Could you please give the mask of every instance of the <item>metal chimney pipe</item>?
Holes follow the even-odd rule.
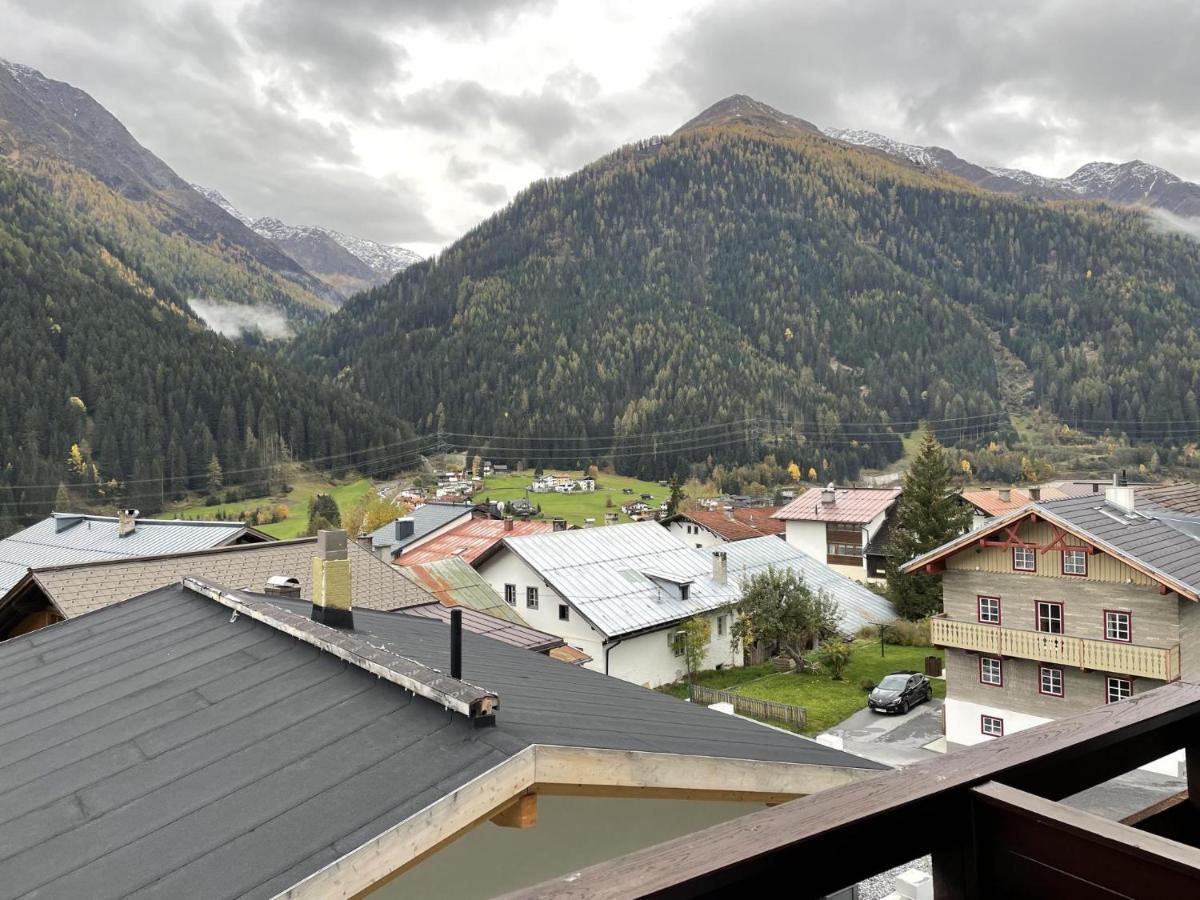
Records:
[[[462,609],[457,607],[451,609],[450,617],[451,635],[451,678],[461,679],[462,675]]]

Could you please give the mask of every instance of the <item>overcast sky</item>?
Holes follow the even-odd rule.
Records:
[[[429,252],[453,240],[538,178],[572,171],[623,142],[671,131],[704,107],[729,94],[744,93],[823,126],[865,128],[915,143],[943,145],[976,163],[1016,166],[1047,175],[1067,175],[1085,161],[1141,158],[1200,182],[1200,52],[1200,1],[1086,2],[1082,0],[1012,0],[987,4],[958,0],[778,0],[557,2],[550,0],[229,0],[217,3],[135,0],[0,0],[0,56],[83,88],[124,122],[136,138],[188,179],[219,190],[248,215],[276,215],[291,224],[319,224]]]

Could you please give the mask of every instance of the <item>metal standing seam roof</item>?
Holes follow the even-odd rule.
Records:
[[[738,601],[739,593],[735,584],[720,584],[713,580],[711,553],[686,546],[656,522],[642,522],[510,538],[504,544],[536,570],[549,586],[571,603],[593,625],[609,638],[658,627],[701,613],[713,611]],[[690,581],[688,600],[678,600],[644,574]]]
[[[813,487],[774,514],[774,518],[786,521],[816,521],[867,524],[895,503],[901,492],[899,487],[879,488],[835,488],[835,503],[827,504],[822,502],[823,488]]]
[[[406,517],[413,519],[414,531],[412,535],[399,540],[395,538],[395,519],[372,532],[371,537],[373,547],[377,549],[388,547],[390,553],[394,555],[402,548],[458,519],[472,514],[476,507],[472,504],[464,504],[437,502],[427,502],[413,509]]]
[[[553,531],[553,522],[500,520],[492,519],[472,519],[428,541],[412,550],[393,557],[393,564],[405,566],[429,562],[450,557],[458,557],[469,564],[505,538]]]
[[[203,550],[227,544],[252,531],[242,523],[175,520],[136,519],[136,530],[124,537],[118,536],[116,517],[54,513],[41,521],[0,541],[0,592],[6,591],[15,584],[32,568]]]
[[[898,617],[898,612],[890,601],[860,584],[836,572],[826,565],[803,553],[776,537],[762,537],[754,539],[734,542],[720,547],[727,555],[728,574],[742,585],[750,578],[769,569],[789,570],[801,576],[810,587],[824,592],[838,603],[842,633],[853,634],[865,625],[891,621]]]
[[[0,897],[273,897],[535,743],[876,769],[879,765],[828,747],[473,634],[463,634],[464,678],[500,695],[502,706],[495,728],[475,728],[468,718],[249,615],[231,616],[228,607],[178,584],[0,644],[0,848]],[[355,614],[357,629],[338,638],[376,659],[401,657],[446,672],[449,660],[448,628],[443,622],[365,610]]]
[[[245,589],[262,590],[268,578],[274,575],[294,576],[301,582],[301,596],[311,601],[311,573],[316,537],[229,547],[199,552],[34,570],[30,576],[68,619],[178,581],[187,576],[196,576]],[[426,603],[436,599],[428,589],[413,583],[369,551],[351,542],[349,548],[352,598],[357,606],[386,610]]]
[[[457,605],[476,610],[521,625],[526,624],[523,618],[497,594],[472,566],[456,557],[452,557],[416,565],[395,567],[401,574],[431,593],[443,604],[449,606]]]
[[[1147,502],[1135,503],[1135,510],[1131,513],[1105,500],[1103,496],[1088,495],[1072,498],[1034,503],[994,520],[907,563],[904,568],[911,571],[949,552],[958,552],[983,536],[1035,511],[1050,523],[1058,524],[1119,558],[1123,556],[1142,567],[1150,574],[1177,583],[1193,596],[1200,595],[1200,523],[1200,516],[1187,515]]]
[[[517,624],[470,608],[460,607],[463,617],[463,628],[473,633],[482,634],[520,648],[537,652],[545,652],[565,644],[564,639],[521,624]],[[428,619],[435,619],[449,623],[453,608],[437,602],[404,608],[400,613]]]

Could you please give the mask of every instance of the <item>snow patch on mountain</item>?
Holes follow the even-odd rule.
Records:
[[[827,128],[822,130],[826,136],[852,144],[879,150],[893,156],[905,159],[914,164],[927,167],[937,167],[938,164],[927,148],[894,140],[884,135],[864,130]]]
[[[15,78],[22,79],[45,80],[44,76],[37,70],[29,66],[22,64],[13,62],[0,58],[0,68],[2,68]]]
[[[1127,194],[1132,191],[1138,191],[1145,197],[1157,186],[1166,186],[1178,183],[1182,180],[1168,171],[1138,160],[1125,163],[1092,162],[1081,167],[1065,180],[1081,192],[1089,195],[1106,194],[1118,189]]]
[[[1079,192],[1075,186],[1068,183],[1066,179],[1056,178],[1043,176],[1020,169],[988,166],[984,168],[991,174],[1011,180],[1026,186],[1043,189],[1071,191]]]
[[[243,214],[236,208],[218,191],[205,188],[197,184],[191,184],[191,187],[199,193],[206,199],[246,225],[251,227],[254,221]]]

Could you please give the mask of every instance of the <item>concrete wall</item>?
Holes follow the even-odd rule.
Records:
[[[694,523],[683,521],[675,521],[666,526],[669,533],[688,546],[700,549],[705,549],[725,543],[723,539],[706,528]]]
[[[962,621],[977,622],[977,596],[1000,597],[1003,627],[1035,631],[1035,605],[1038,600],[1063,603],[1065,635],[1093,640],[1104,640],[1104,609],[1131,612],[1132,644],[1164,648],[1180,642],[1180,601],[1175,594],[1161,595],[1156,588],[1134,584],[1115,584],[1081,577],[1067,578],[1015,573],[1002,574],[949,568],[943,577],[943,606],[948,617]],[[974,552],[969,550],[958,557],[971,557]]]
[[[785,524],[785,540],[792,546],[814,559],[824,564],[828,564],[828,545],[825,522],[801,521],[788,520]],[[861,582],[867,581],[865,557],[860,565],[831,564],[830,568],[842,575]],[[866,526],[866,532],[862,533],[864,551],[866,546],[882,526],[886,518],[886,513],[881,513]]]
[[[540,575],[513,552],[503,548],[479,566],[480,576],[503,598],[506,583],[517,587],[516,610],[531,627],[563,638],[567,643],[593,657],[585,667],[605,673],[605,636],[590,625],[574,606],[570,606],[569,621],[559,619],[559,605],[567,602],[544,582]],[[672,652],[668,635],[678,630],[678,623],[633,638],[609,641],[609,674],[637,684],[653,687],[673,682],[687,675],[685,660]],[[710,669],[720,665],[742,665],[742,655],[731,639],[732,615],[726,612],[714,612],[708,616],[711,638],[702,668]],[[538,587],[538,610],[528,608],[525,589],[530,586]],[[725,617],[724,636],[718,636],[718,619],[721,615]]]
[[[988,704],[979,704],[964,700],[946,698],[944,710],[947,745],[962,746],[970,746],[993,738],[981,732],[981,716],[985,714],[998,717],[1003,720],[1004,734],[1008,735],[1051,720]]]
[[[526,829],[502,828],[486,821],[370,895],[375,900],[410,900],[414,898],[454,898],[460,900],[487,898],[521,888],[761,809],[761,804],[737,802],[539,796],[537,825]]]

